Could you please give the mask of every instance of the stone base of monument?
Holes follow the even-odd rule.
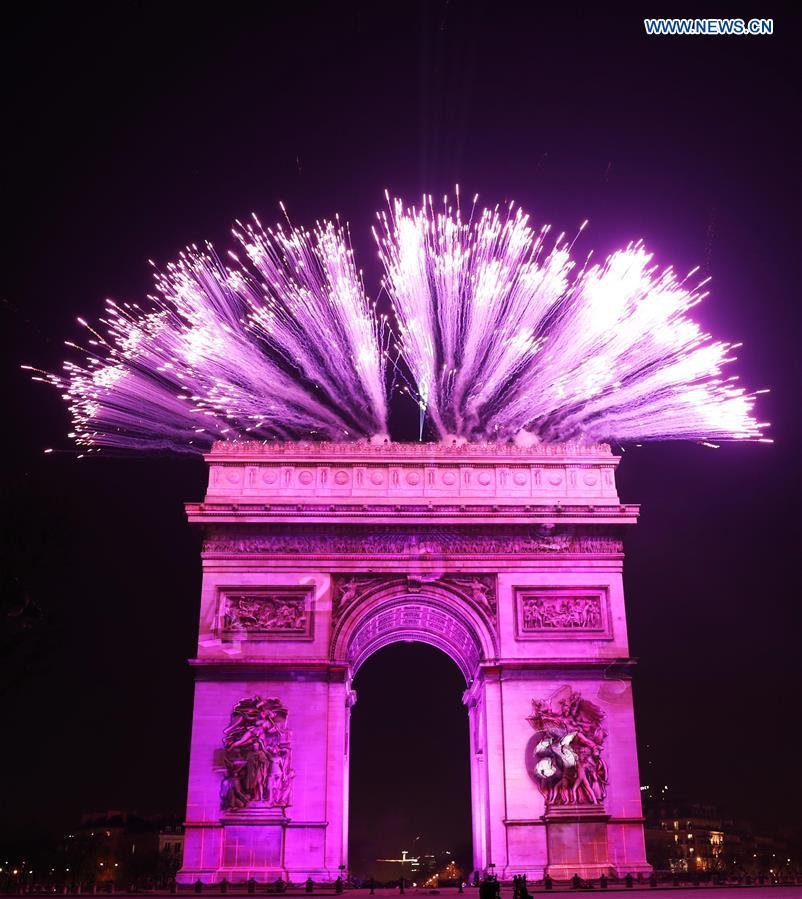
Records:
[[[193,884],[198,879],[207,884],[219,884],[224,878],[231,884],[242,884],[252,879],[258,883],[274,883],[279,879],[300,883],[311,877],[316,883],[333,883],[342,871],[309,864],[313,857],[320,854],[327,823],[292,820],[286,813],[286,809],[274,807],[258,799],[245,808],[225,811],[215,824],[188,825],[183,868],[176,878],[181,885]]]
[[[264,801],[251,801],[247,808],[228,810],[221,815],[221,822],[228,825],[239,823],[245,823],[285,824],[289,822],[285,808],[273,806]]]
[[[180,885],[194,884],[198,880],[205,884],[219,884],[224,878],[231,884],[242,884],[252,879],[261,884],[275,883],[278,878],[300,884],[310,877],[317,883],[333,883],[342,870],[314,864],[314,858],[322,858],[322,848],[325,843],[326,822],[292,820],[284,809],[273,807],[264,802],[254,801],[247,808],[224,811],[215,822],[187,823],[183,866],[176,879]]]
[[[571,805],[548,806],[542,820],[546,823],[548,862],[546,870],[551,877],[558,880],[569,879],[576,874],[585,879],[597,878],[603,874],[608,875],[615,873],[610,863],[608,841],[608,822],[610,817],[601,804],[575,804]]]
[[[220,874],[230,880],[246,879],[258,872],[262,880],[274,880],[279,877],[286,878],[285,855],[285,831],[288,821],[285,809],[272,806],[262,801],[254,801],[247,808],[227,811],[220,819],[224,826]],[[247,877],[243,876],[247,870]]]

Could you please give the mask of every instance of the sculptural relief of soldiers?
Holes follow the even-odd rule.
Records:
[[[603,726],[604,714],[600,708],[566,685],[547,700],[532,700],[533,714],[527,719],[536,733],[530,744],[531,758],[527,759],[527,766],[548,807],[578,804],[602,804],[606,796],[608,780],[607,766],[602,756],[607,733]]]
[[[524,596],[522,601],[523,625],[526,630],[557,629],[597,629],[601,627],[600,600],[595,597],[570,597]]]
[[[303,631],[306,625],[307,614],[303,598],[278,594],[272,595],[244,595],[226,595],[223,625],[226,630],[261,631]]]
[[[223,735],[225,773],[220,787],[221,807],[228,811],[240,810],[256,804],[264,808],[283,808],[290,805],[291,783],[292,777],[290,736],[287,730],[287,710],[278,699],[257,696],[240,700],[232,710],[230,723]]]

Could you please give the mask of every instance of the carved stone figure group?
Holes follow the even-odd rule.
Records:
[[[305,600],[301,597],[267,594],[263,595],[244,594],[242,595],[226,595],[223,622],[224,630],[269,631],[273,630],[302,631],[306,628],[306,615]]]
[[[322,530],[309,531],[299,527],[276,529],[266,526],[257,534],[247,535],[228,533],[223,529],[204,543],[204,553],[276,553],[310,554],[319,552],[396,554],[416,556],[422,541],[426,541],[435,552],[450,554],[571,552],[592,553],[621,553],[622,540],[607,535],[577,533],[569,526],[558,531],[542,531],[537,528],[517,526],[496,526],[491,533],[477,534],[468,528],[442,527],[375,526],[364,528],[353,526],[331,525]]]
[[[291,784],[294,773],[291,767],[291,751],[289,735],[286,728],[287,710],[278,699],[255,696],[240,700],[232,711],[231,720],[223,735],[225,770],[220,792],[222,808],[229,811],[240,810],[254,803],[271,808],[282,808],[291,804]]]
[[[597,629],[601,627],[600,601],[598,597],[561,597],[523,596],[522,601],[523,630],[559,629]]]
[[[443,588],[451,588],[469,598],[478,606],[495,615],[496,610],[495,577],[490,575],[474,575],[468,578],[436,574],[418,574],[414,576],[401,577],[395,576],[334,575],[334,590],[333,617],[335,621],[353,604],[375,588],[386,588],[406,585],[413,592],[419,592],[424,585],[430,584]]]
[[[535,731],[533,756],[529,761],[530,771],[548,807],[578,804],[601,804],[607,795],[608,771],[603,756],[603,747],[607,735],[603,725],[604,714],[598,707],[568,687],[564,687],[548,700],[532,700],[533,710],[528,720]]]

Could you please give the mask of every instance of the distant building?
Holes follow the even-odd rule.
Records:
[[[161,867],[172,872],[171,881],[183,862],[184,834],[184,827],[182,823],[169,823],[163,825],[159,831],[158,840],[158,849]]]
[[[655,789],[642,786],[647,856],[654,868],[680,874],[713,873],[741,874],[755,876],[785,876],[798,873],[801,867],[799,854],[784,838],[759,833],[750,823],[722,815],[714,805],[697,802],[680,802],[666,799],[667,787]]]
[[[157,844],[156,835],[146,821],[135,813],[119,810],[82,814],[80,824],[66,835],[63,842],[67,870],[71,876],[69,880],[80,883],[118,883],[135,880],[139,873],[143,859],[155,852]]]
[[[84,814],[79,825],[64,836],[60,848],[61,864],[58,866],[65,882],[87,884],[116,884],[120,886],[136,885],[157,887],[170,884],[181,864],[183,845],[183,826],[176,820],[162,816],[142,816],[134,812],[112,810]]]
[[[408,880],[419,885],[434,886],[438,881],[447,877],[449,873],[455,874],[456,870],[451,851],[444,851],[439,853],[429,852],[420,852],[415,855],[411,855],[408,850],[402,850],[399,857],[380,858],[375,860],[379,864],[376,874],[380,881],[389,881],[398,880],[403,876]]]

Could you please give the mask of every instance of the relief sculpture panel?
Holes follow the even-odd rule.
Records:
[[[547,811],[550,807],[582,804],[587,805],[601,805],[607,796],[608,771],[604,756],[604,746],[607,734],[604,724],[605,715],[600,708],[569,687],[565,685],[547,700],[532,699],[532,713],[527,720],[535,732],[527,748],[527,765],[530,775],[546,801]]]
[[[220,789],[221,808],[225,811],[234,812],[256,806],[262,808],[283,809],[291,804],[291,786],[294,773],[291,764],[291,742],[287,726],[287,709],[278,698],[263,699],[260,695],[240,700],[232,710],[230,723],[223,735],[225,772]]]
[[[243,640],[296,639],[312,639],[312,587],[281,587],[247,590],[220,590],[217,629],[221,637],[235,638]]]
[[[606,589],[572,588],[533,588],[515,587],[516,636],[518,640],[573,638],[605,639],[611,636]]]

